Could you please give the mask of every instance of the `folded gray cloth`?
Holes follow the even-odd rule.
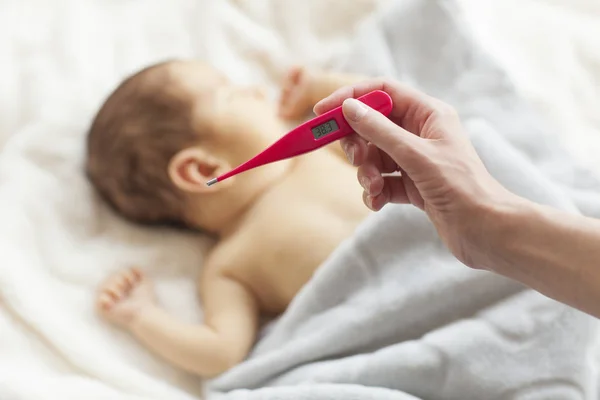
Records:
[[[207,385],[207,398],[249,399],[597,399],[596,361],[592,351],[598,333],[596,320],[501,277],[464,267],[446,250],[424,213],[410,206],[389,206],[369,218],[322,266],[295,299],[285,314],[266,329],[248,360]],[[451,103],[457,108],[487,169],[508,188],[525,197],[575,213],[600,216],[600,186],[594,176],[576,166],[553,140],[553,136],[518,97],[504,73],[470,40],[453,2],[446,1],[408,0],[395,2],[360,31],[354,52],[343,66],[344,70],[397,77]]]

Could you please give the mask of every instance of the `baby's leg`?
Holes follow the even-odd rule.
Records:
[[[254,342],[258,326],[258,308],[253,295],[240,282],[215,274],[206,278],[203,287],[203,296],[205,316],[205,324],[199,325],[184,323],[173,317],[156,305],[151,282],[138,270],[132,269],[114,275],[102,286],[98,301],[99,311],[105,318],[127,329],[151,350],[175,366],[205,378],[213,377],[222,373],[240,362],[246,357]]]

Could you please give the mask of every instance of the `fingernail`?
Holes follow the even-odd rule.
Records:
[[[343,106],[344,104],[345,115],[351,120],[355,122],[359,122],[366,114],[368,111],[368,107],[363,103],[353,98],[349,98],[344,101]]]
[[[371,182],[370,178],[364,176],[359,178],[359,181],[364,190],[368,193],[370,193],[370,186]]]
[[[365,199],[367,204],[366,204],[369,209],[373,210],[373,199],[369,194]]]
[[[345,144],[343,147],[343,149],[350,164],[354,165],[355,148],[356,148],[354,144],[350,143],[351,144]]]

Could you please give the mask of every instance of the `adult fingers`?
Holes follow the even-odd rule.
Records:
[[[364,163],[367,156],[367,142],[358,135],[356,134],[351,134],[346,136],[340,140],[340,144],[346,155],[350,163],[355,166],[362,165],[360,164]]]
[[[366,161],[361,165],[360,165],[357,171],[357,177],[359,182],[367,194],[374,196],[378,195],[383,189],[383,184],[384,184],[382,175],[382,163],[379,151],[373,144],[368,146]]]
[[[394,123],[382,114],[359,101],[354,99],[346,99],[343,104],[343,110],[345,118],[349,124],[357,134],[367,141],[373,144],[386,153],[401,167],[411,171],[419,167],[416,165],[408,165],[416,161],[414,155],[419,153],[419,149],[423,146],[422,139],[405,130]]]
[[[403,176],[386,176],[384,179],[384,185],[382,191],[376,195],[371,195],[365,191],[363,194],[363,201],[367,207],[374,211],[378,211],[388,203],[401,204],[409,204],[411,201],[406,190],[405,180]]]
[[[424,200],[421,195],[413,180],[403,171],[402,172],[404,188],[408,202],[421,209],[422,211],[424,208]]]
[[[369,146],[368,142],[357,134],[353,133],[341,139],[340,144],[346,155],[350,163],[355,166],[360,166],[366,162],[368,162],[369,152],[368,153]],[[389,173],[397,171],[398,167],[396,163],[387,153],[379,151],[378,157],[381,157],[382,161],[382,172]]]
[[[376,196],[383,190],[384,182],[382,174],[396,172],[398,168],[396,163],[385,153],[378,149],[375,145],[369,144],[367,148],[367,156],[364,162],[359,167],[357,173],[358,180],[367,193],[368,193],[372,196]]]

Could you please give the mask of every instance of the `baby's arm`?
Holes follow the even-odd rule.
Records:
[[[127,271],[116,276],[105,285],[100,298],[100,310],[108,319],[125,327],[151,350],[165,359],[175,366],[205,378],[209,378],[219,375],[242,361],[247,355],[253,345],[258,327],[259,310],[254,296],[239,282],[214,271],[207,264],[201,283],[201,289],[205,319],[204,325],[196,325],[181,322],[156,305],[153,298],[150,283],[140,272]]]
[[[282,84],[282,90],[279,107],[279,112],[282,117],[288,119],[298,119],[306,116],[306,115],[318,101],[328,96],[338,89],[345,86],[351,85],[362,80],[366,79],[366,76],[354,74],[327,71],[302,67],[293,67],[288,72]]]

